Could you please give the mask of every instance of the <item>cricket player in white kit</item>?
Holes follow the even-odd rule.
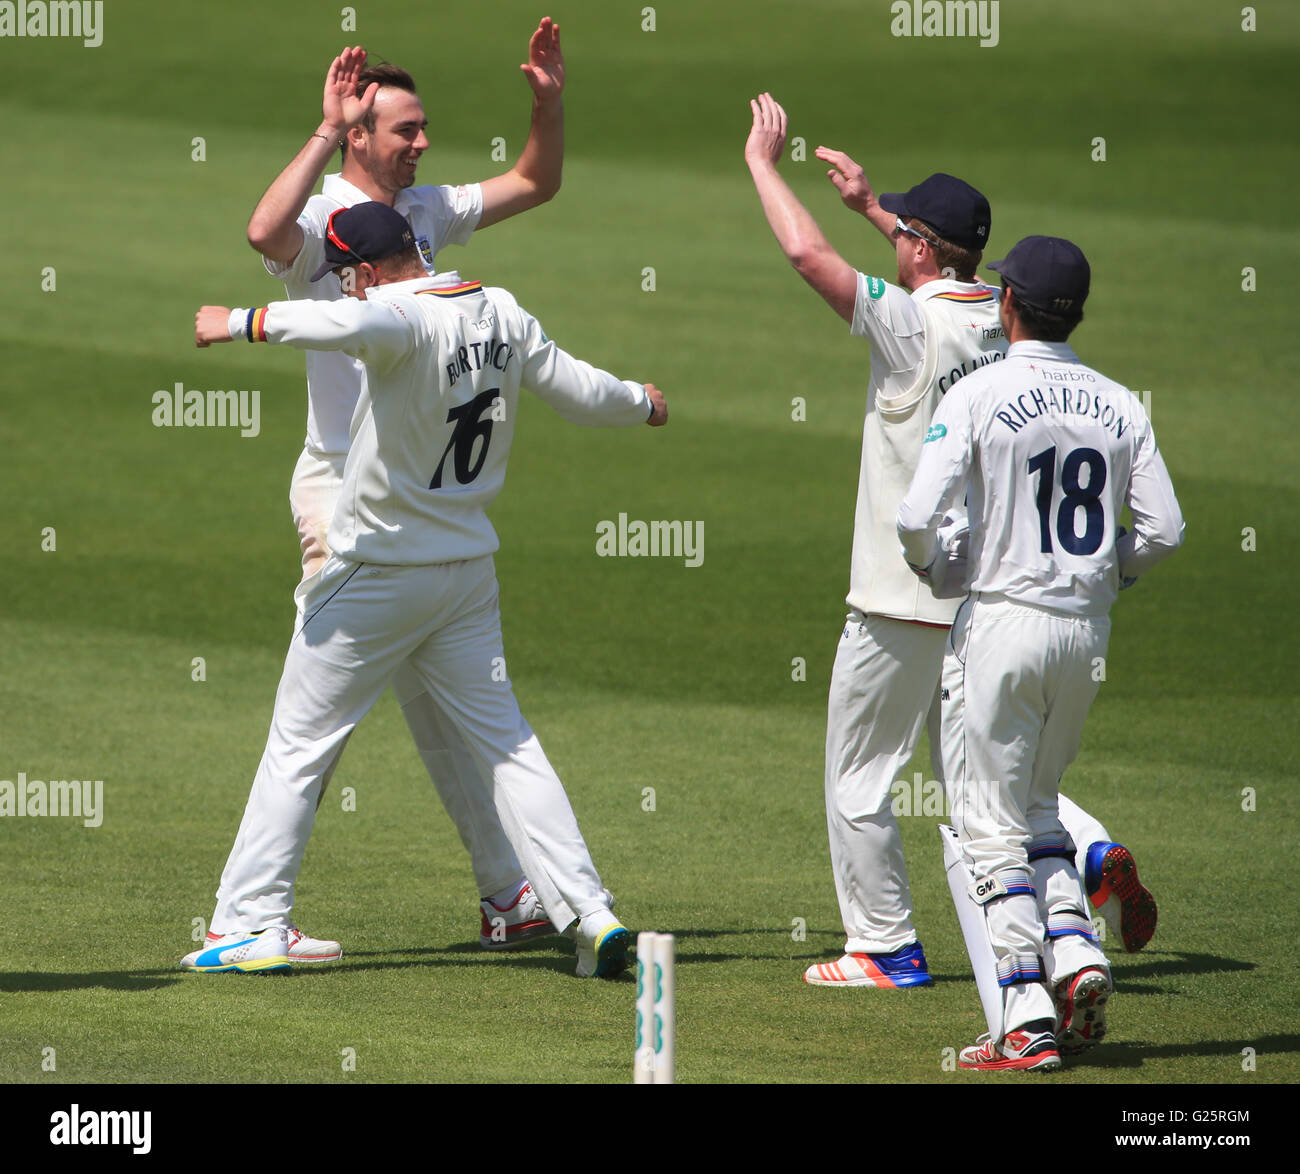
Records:
[[[1028,237],[990,267],[1003,275],[1001,320],[1011,344],[1005,361],[965,377],[946,395],[934,414],[911,486],[898,511],[897,528],[907,563],[922,577],[941,555],[938,531],[953,506],[968,502],[972,588],[953,625],[942,672],[942,742],[945,774],[964,856],[974,876],[969,897],[982,911],[1003,997],[1001,1018],[975,1046],[964,1049],[958,1062],[967,1068],[1049,1070],[1061,1066],[1060,1054],[1095,1044],[1104,1033],[1110,971],[1093,935],[1072,842],[1057,813],[1058,781],[1077,753],[1084,721],[1098,688],[1097,663],[1107,654],[1110,609],[1120,589],[1179,547],[1185,529],[1175,494],[1142,404],[1132,393],[1084,364],[1065,340],[1081,318],[1090,283],[1090,268],[1078,247],[1060,238]],[[1133,532],[1125,533],[1119,520],[1125,506],[1132,512]]]
[[[315,277],[345,265],[356,296],[337,301],[279,302],[252,311],[205,306],[195,318],[198,345],[237,337],[350,354],[366,363],[366,384],[359,402],[338,505],[327,536],[332,555],[299,588],[300,618],[281,679],[268,741],[222,881],[212,925],[219,940],[183,959],[183,968],[203,972],[282,969],[290,964],[286,936],[296,879],[320,796],[352,731],[405,662],[449,717],[479,766],[469,779],[496,808],[554,925],[575,930],[578,976],[613,976],[625,966],[628,932],[615,919],[563,788],[519,709],[506,676],[492,554],[500,543],[484,511],[503,486],[521,386],[530,388],[573,422],[604,425],[663,424],[668,416],[659,391],[599,371],[561,351],[506,291],[425,273],[411,228],[399,211],[370,201],[331,215],[324,260]]]
[[[534,95],[532,129],[520,159],[508,172],[479,183],[457,187],[413,186],[418,159],[429,146],[424,112],[409,73],[387,64],[368,68],[362,48],[348,48],[332,63],[325,81],[322,124],[262,197],[249,222],[248,240],[263,255],[267,271],[283,280],[289,300],[343,297],[333,274],[314,284],[310,279],[322,260],[331,212],[372,199],[393,205],[411,223],[427,272],[434,273],[437,255],[445,244],[466,244],[473,232],[549,200],[559,189],[563,152],[563,63],[558,27],[546,17],[531,38],[525,73]],[[421,758],[471,857],[480,900],[480,946],[491,949],[508,948],[534,935],[554,932],[492,807],[472,778],[478,767],[452,722],[410,669],[402,666],[394,676],[394,688]],[[341,350],[306,353],[308,396],[306,439],[293,476],[289,499],[302,547],[303,579],[309,578],[331,553],[326,535],[340,490],[354,412],[365,383],[365,365]],[[300,962],[333,961],[342,955],[339,943],[311,938],[291,927],[293,955]],[[342,173],[325,175],[321,194],[310,194],[335,149],[345,149]]]
[[[767,93],[750,103],[754,120],[745,154],[773,234],[798,272],[870,346],[871,362],[864,421],[847,618],[838,647],[829,693],[825,767],[825,798],[833,876],[846,937],[842,958],[809,966],[803,979],[819,986],[892,988],[925,985],[932,981],[912,918],[910,887],[891,793],[928,722],[934,776],[942,781],[937,699],[945,639],[963,593],[963,515],[958,502],[943,537],[950,546],[949,576],[955,584],[919,582],[898,559],[895,521],[936,405],[959,379],[1003,357],[1007,344],[998,315],[997,293],[974,276],[992,222],[987,200],[971,186],[949,175],[935,174],[905,194],[876,196],[860,167],[841,151],[817,148],[845,204],[864,215],[895,247],[898,285],[860,273],[840,257],[776,171],[786,135],[786,113]],[[1132,869],[1127,849],[1110,844],[1110,863]],[[1099,881],[1100,904],[1112,895]],[[1116,899],[1105,910],[1120,913]]]

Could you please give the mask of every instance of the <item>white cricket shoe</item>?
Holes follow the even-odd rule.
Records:
[[[296,926],[290,925],[287,929],[290,961],[295,964],[305,963],[312,964],[335,962],[342,958],[341,944],[337,941],[318,939],[309,936]]]
[[[286,927],[290,961],[296,964],[310,964],[334,962],[340,960],[342,956],[340,942],[312,938],[296,926],[290,925]],[[210,948],[230,935],[222,935],[210,932],[206,935],[205,948]],[[192,958],[202,951],[197,951],[186,958]]]
[[[579,921],[575,920],[568,925],[559,935],[571,941],[577,941]],[[602,897],[605,909],[613,911],[615,903],[615,897],[608,889],[602,888]]]
[[[579,977],[615,978],[628,967],[628,949],[631,939],[629,931],[606,909],[581,919],[576,928],[577,962],[575,973]]]
[[[1062,981],[1056,987],[1058,1022],[1056,1037],[1061,1055],[1077,1055],[1098,1043],[1107,1035],[1106,1006],[1112,991],[1111,981],[1104,971],[1096,967],[1089,967]]]
[[[530,939],[557,933],[530,884],[525,881],[513,901],[507,905],[501,905],[489,898],[480,901],[481,919],[479,943],[484,950],[508,950]]]
[[[239,972],[243,973],[288,971],[290,967],[288,932],[284,927],[272,927],[261,931],[220,935],[213,941],[211,933],[204,947],[185,956],[180,963],[182,969],[203,973]]]

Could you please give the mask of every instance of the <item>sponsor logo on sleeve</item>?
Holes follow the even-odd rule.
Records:
[[[867,290],[868,294],[871,299],[879,299],[884,293],[886,288],[886,284],[884,280],[876,277],[867,277]]]
[[[923,443],[928,443],[932,441],[941,439],[945,436],[947,431],[946,426],[940,423],[936,423],[931,425],[926,434]]]

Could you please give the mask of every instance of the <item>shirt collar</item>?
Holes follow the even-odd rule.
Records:
[[[344,180],[340,172],[325,175],[322,186],[322,194],[348,207],[361,203],[370,202],[372,198],[367,194],[348,181]]]
[[[1023,357],[1052,360],[1065,363],[1082,363],[1068,342],[1049,342],[1041,340],[1023,340],[1014,343],[1008,348],[1007,357]]]
[[[429,275],[425,277],[408,279],[404,281],[387,283],[366,290],[368,296],[372,290],[380,294],[395,293],[416,293],[429,289],[452,287],[463,283],[456,270],[452,270]]]

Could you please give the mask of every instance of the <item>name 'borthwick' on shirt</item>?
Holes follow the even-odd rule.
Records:
[[[426,564],[469,559],[497,551],[500,542],[485,512],[504,484],[521,386],[528,388],[572,423],[623,427],[647,422],[652,406],[643,384],[622,380],[571,356],[547,338],[537,320],[505,290],[462,281],[453,273],[392,283],[369,289],[365,300],[275,302],[262,309],[231,311],[231,336],[290,345],[301,350],[342,351],[365,363],[366,379],[356,411],[339,500],[327,538],[331,551],[348,560],[386,564]]]
[[[967,492],[973,591],[1001,595],[1017,602],[1076,616],[1106,616],[1117,595],[1121,578],[1137,578],[1179,546],[1185,526],[1168,473],[1141,401],[1130,391],[1083,364],[1068,344],[1021,340],[1011,346],[1003,362],[966,376],[947,394],[933,416],[914,479],[897,515],[898,532],[906,562],[924,569],[939,552],[935,533],[947,509]],[[1122,507],[1132,513],[1133,529],[1117,539]]]
[[[319,351],[306,354],[308,405],[305,446],[321,458],[341,461],[348,450],[351,419],[366,377],[363,365],[346,353]],[[336,173],[325,175],[320,193],[309,198],[297,222],[303,233],[303,246],[289,265],[263,257],[266,270],[283,281],[287,300],[333,300],[345,297],[333,272],[314,282],[310,280],[323,261],[328,218],[334,211],[368,201],[372,198]],[[427,273],[434,276],[437,255],[445,245],[466,245],[482,215],[482,195],[479,183],[459,186],[416,185],[398,192],[393,207],[410,222]]]

